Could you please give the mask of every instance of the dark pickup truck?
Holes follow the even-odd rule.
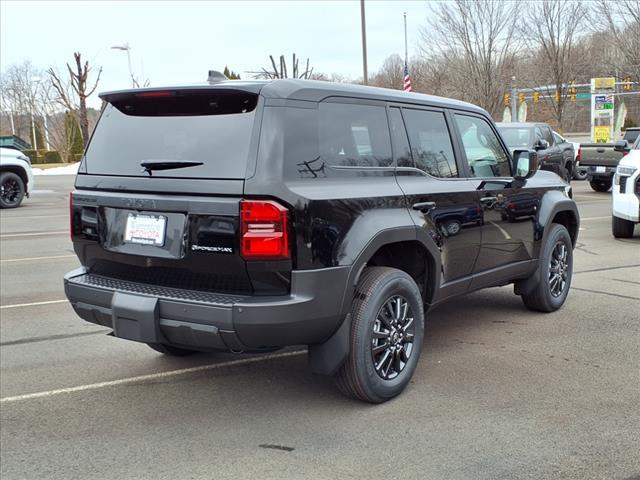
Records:
[[[627,128],[622,139],[614,143],[601,143],[581,144],[581,149],[580,166],[587,168],[588,176],[587,178],[593,190],[600,192],[606,192],[611,188],[614,175],[618,164],[621,158],[629,152],[630,148],[634,143],[640,134],[640,127],[636,128]]]

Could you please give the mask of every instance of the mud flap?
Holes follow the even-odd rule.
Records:
[[[119,292],[113,294],[112,303],[112,321],[114,336],[121,338],[146,343],[162,343],[163,337],[159,329],[159,314],[158,299],[156,298],[133,295]]]

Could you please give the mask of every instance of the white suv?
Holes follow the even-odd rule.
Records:
[[[619,162],[614,179],[614,186],[612,194],[613,201],[612,218],[612,232],[615,238],[629,238],[633,236],[635,224],[640,223],[640,136]]]
[[[11,148],[0,148],[0,208],[15,208],[20,206],[24,197],[29,195],[33,189],[34,181],[32,172],[30,159],[19,151]]]

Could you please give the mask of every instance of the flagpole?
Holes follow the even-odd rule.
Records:
[[[408,64],[408,56],[407,37],[407,15],[405,11],[404,13],[404,28],[405,48],[405,64],[409,65]]]

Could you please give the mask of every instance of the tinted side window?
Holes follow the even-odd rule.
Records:
[[[544,138],[550,145],[554,145],[554,139],[551,131],[549,127],[543,127],[543,132]]]
[[[481,118],[463,115],[459,114],[455,114],[456,122],[461,135],[464,148],[468,163],[470,168],[471,176],[476,177],[507,177],[511,175],[509,162],[509,158],[499,141],[497,136],[491,128],[487,121]]]
[[[414,166],[411,154],[406,131],[404,125],[401,113],[399,108],[392,107],[390,110],[390,124],[394,155],[398,166],[405,167],[412,167]]]
[[[540,127],[535,127],[535,140],[543,140],[544,138],[543,133]]]
[[[322,103],[319,106],[319,140],[320,156],[323,161],[330,165],[338,166],[381,167],[392,165],[391,145],[388,125],[385,107],[352,104]]]
[[[449,132],[443,113],[423,110],[403,109],[414,165],[416,167],[435,177],[444,178],[458,177],[458,173]]]

